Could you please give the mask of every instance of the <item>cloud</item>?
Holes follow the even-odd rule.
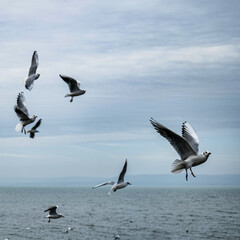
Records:
[[[157,166],[160,170],[163,163],[156,163],[158,159],[175,158],[176,154],[167,143],[162,143],[147,119],[152,116],[173,129],[181,130],[176,126],[186,119],[196,127],[204,142],[211,138],[209,146],[218,146],[217,139],[223,139],[216,151],[222,152],[227,142],[235,141],[239,133],[239,115],[238,106],[240,89],[239,85],[240,37],[238,29],[238,1],[228,4],[223,1],[165,1],[150,0],[146,5],[146,1],[64,1],[42,1],[34,2],[27,0],[10,2],[3,0],[1,4],[2,11],[0,22],[1,43],[0,68],[1,116],[0,123],[2,128],[0,141],[2,157],[11,161],[6,167],[12,168],[11,163],[22,165],[23,176],[30,163],[34,175],[38,167],[43,166],[40,174],[44,174],[47,166],[60,164],[59,175],[67,168],[70,175],[74,165],[74,175],[84,165],[83,174],[98,174],[97,163],[105,175],[106,166],[126,155],[134,159],[136,171],[143,173],[146,169],[144,162],[148,161],[149,173],[157,171]],[[13,130],[19,120],[13,110],[17,95],[21,91],[25,92],[26,102],[30,115],[35,113],[44,120],[34,141],[27,136],[20,135]],[[68,91],[67,85],[58,77],[60,73],[72,76],[81,81],[83,89],[87,89],[87,93],[70,103],[64,96]],[[38,70],[41,75],[31,92],[25,91],[23,81],[27,74],[34,49],[38,51],[40,64]],[[229,139],[223,133],[229,131]],[[154,149],[154,140],[159,147]],[[213,165],[209,172],[215,172]]]

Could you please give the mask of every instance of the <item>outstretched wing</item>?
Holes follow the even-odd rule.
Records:
[[[70,92],[75,92],[80,90],[80,82],[79,82],[72,78],[68,76],[64,75],[60,75],[62,74],[58,75],[68,84]]]
[[[18,94],[17,101],[17,108],[26,115],[29,116],[28,111],[24,103],[25,101],[24,93],[22,92]]]
[[[29,76],[33,74],[36,74],[37,68],[39,63],[39,59],[38,56],[37,51],[34,51],[32,58],[31,64],[28,75]]]
[[[192,127],[189,123],[185,121],[182,125],[182,137],[186,139],[196,153],[198,153],[199,149],[199,139],[196,133]]]
[[[17,105],[15,105],[14,108],[15,111],[21,122],[22,121],[30,119],[29,118],[26,114],[17,107]]]
[[[49,208],[44,211],[44,212],[48,212],[48,210],[50,215],[55,214],[56,214],[56,209],[59,207],[57,206],[53,206]]]
[[[126,158],[125,163],[121,172],[119,176],[118,181],[117,183],[120,184],[118,183],[124,182],[124,177],[127,170],[127,160]]]
[[[167,139],[169,142],[174,148],[180,156],[182,160],[184,160],[188,158],[188,157],[192,155],[196,155],[196,152],[195,152],[187,141],[187,140],[170,130],[152,118],[151,117],[150,121],[153,126],[157,131],[160,135]]]
[[[115,182],[113,181],[109,181],[111,182],[106,182],[92,187],[92,189],[94,189],[102,186],[109,185],[114,185]]]
[[[32,130],[35,130],[40,126],[42,119],[39,119],[36,124],[32,127]]]

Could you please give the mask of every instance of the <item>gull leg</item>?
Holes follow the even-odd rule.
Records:
[[[26,134],[26,131],[24,127],[23,126],[24,134]]]
[[[186,168],[186,181],[188,181],[188,172]]]
[[[49,217],[48,224],[50,222],[50,218]]]
[[[71,97],[70,102],[74,101],[73,100],[73,97]]]
[[[193,172],[191,168],[190,169],[191,173],[193,177],[196,177]]]

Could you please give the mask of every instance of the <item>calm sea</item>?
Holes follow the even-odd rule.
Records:
[[[74,188],[68,187],[60,188],[42,187],[0,187],[0,239],[18,240],[35,239],[44,239],[55,240],[64,239],[68,240],[81,239],[97,240],[118,239],[138,240],[155,239],[192,239],[197,240],[208,239],[240,239],[240,187],[234,187],[156,187],[152,188],[148,187],[140,187],[128,186],[127,188],[108,195],[109,186],[98,189],[94,189],[83,187]],[[49,223],[45,216],[44,210],[53,205],[59,205],[58,212],[66,216],[64,218],[53,220]],[[70,226],[73,230],[67,230]]]

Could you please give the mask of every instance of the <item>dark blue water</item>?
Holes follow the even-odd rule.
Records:
[[[97,239],[101,240],[110,239],[114,239],[118,234],[121,239],[135,240],[158,239],[240,239],[240,188],[236,187],[232,188],[196,187],[198,188],[188,187],[169,187],[144,188],[131,186],[127,188],[108,195],[108,187],[93,190],[85,187],[73,188],[42,188],[38,187],[34,188],[12,187],[0,187],[0,239],[20,240],[33,239],[47,239],[51,240],[68,239]],[[64,218],[53,220],[49,223],[45,216],[44,210],[53,205],[59,205],[58,212],[64,215]],[[74,230],[67,230],[70,226]]]

